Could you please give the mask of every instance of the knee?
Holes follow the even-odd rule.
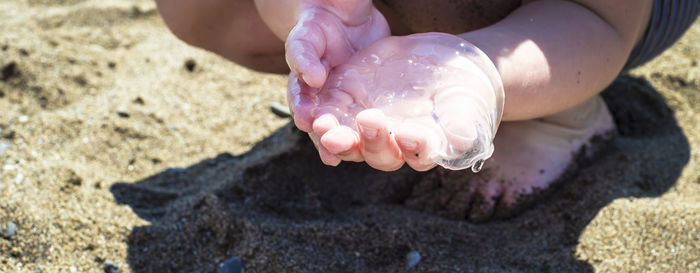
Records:
[[[187,12],[191,7],[186,1],[156,0],[158,10],[165,24],[174,35],[181,40],[191,45],[199,47],[205,47],[207,39],[204,37],[205,31],[203,23],[199,17],[200,13],[195,10],[191,12]]]

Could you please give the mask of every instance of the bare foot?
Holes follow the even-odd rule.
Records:
[[[417,188],[412,198],[407,201],[407,205],[421,209],[445,211],[450,215],[477,221],[495,217],[508,217],[530,203],[540,192],[546,190],[568,172],[576,168],[578,157],[591,158],[600,143],[593,143],[596,137],[611,138],[615,127],[611,116],[600,95],[591,99],[563,112],[535,120],[502,123],[494,141],[496,149],[492,158],[486,161],[484,172],[476,174],[451,174],[443,182]]]
[[[300,115],[313,117],[312,135],[322,159],[326,164],[335,165],[342,161],[365,161],[376,169],[389,171],[399,169],[405,162],[415,169],[421,171],[433,168],[437,162],[448,168],[467,168],[476,161],[488,158],[492,152],[492,138],[502,111],[502,88],[496,70],[485,55],[462,39],[449,34],[429,33],[402,37],[389,37],[381,39],[354,55],[348,62],[333,69],[324,87],[314,95],[314,104],[310,114]]]

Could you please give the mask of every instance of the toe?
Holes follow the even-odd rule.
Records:
[[[385,171],[391,171],[399,169],[403,165],[403,161],[400,150],[394,139],[393,133],[389,129],[389,122],[382,112],[376,109],[369,109],[361,112],[357,115],[356,120],[360,133],[361,153],[366,162],[373,168]]]
[[[468,218],[473,221],[477,222],[487,220],[492,218],[496,204],[498,204],[502,194],[502,189],[500,184],[496,181],[488,181],[485,183],[480,185],[476,190],[469,213]]]
[[[470,209],[470,205],[472,205],[472,200],[474,199],[474,195],[473,191],[467,190],[460,190],[452,193],[450,200],[444,206],[445,211],[448,215],[457,219],[465,219],[468,215]]]
[[[435,162],[432,158],[432,153],[437,147],[439,140],[436,134],[432,133],[429,128],[411,122],[407,122],[398,129],[396,131],[395,139],[402,152],[403,158],[410,167],[418,171],[426,171],[436,166]]]

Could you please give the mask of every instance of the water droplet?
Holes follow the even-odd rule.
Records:
[[[476,173],[480,172],[483,167],[485,161],[482,159],[480,160],[479,160],[471,167],[472,172]]]

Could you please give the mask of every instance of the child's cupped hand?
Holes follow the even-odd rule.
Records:
[[[342,64],[331,69],[326,83],[320,90],[307,87],[292,75],[289,87],[290,103],[299,105],[298,100],[306,100],[310,102],[304,117],[311,120],[308,131],[318,150],[322,161],[329,165],[336,165],[343,161],[364,161],[373,168],[386,171],[396,170],[405,163],[419,171],[427,170],[438,164],[451,169],[467,168],[489,157],[493,150],[492,140],[499,123],[503,106],[503,87],[498,72],[489,58],[474,45],[456,36],[444,33],[425,33],[406,36],[393,36],[380,39],[359,51]],[[298,126],[301,120],[295,120]]]
[[[298,20],[287,37],[285,47],[286,59],[291,71],[288,100],[297,128],[310,133],[312,120],[311,111],[315,95],[325,82],[331,69],[346,62],[354,53],[379,39],[390,35],[388,23],[381,13],[373,6],[371,0],[302,0],[298,12]]]

